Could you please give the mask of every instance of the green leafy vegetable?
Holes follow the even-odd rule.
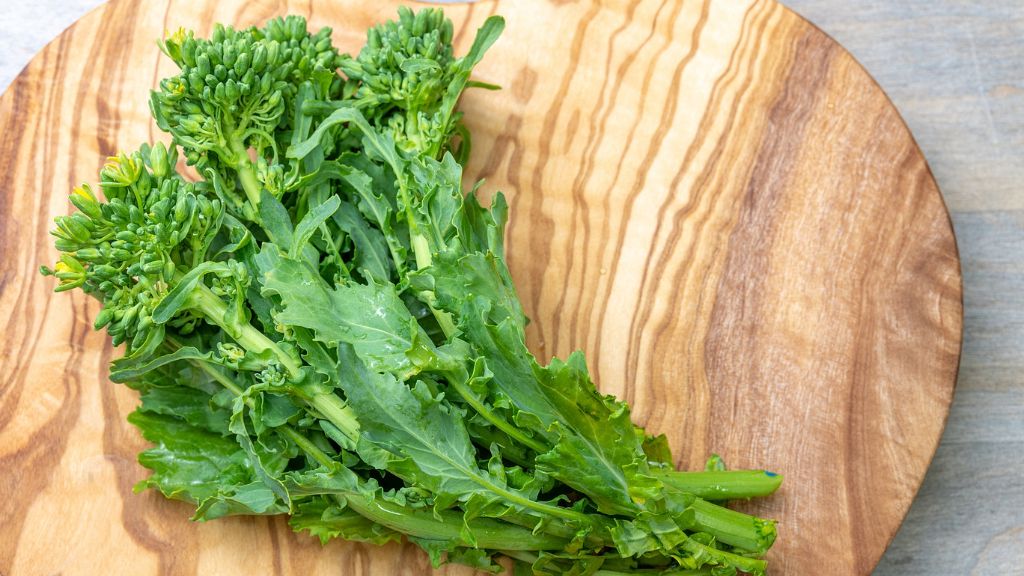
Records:
[[[112,157],[100,172],[100,196],[85,184],[71,194],[76,213],[57,218],[53,233],[60,260],[42,273],[57,277],[57,292],[79,288],[103,302],[95,322],[125,353],[112,364],[111,379],[140,391],[141,404],[129,419],[154,446],[138,456],[152,474],[137,485],[195,504],[198,521],[234,514],[289,514],[292,527],[326,541],[338,537],[378,544],[405,538],[423,548],[435,564],[448,561],[497,572],[499,555],[514,559],[519,574],[764,574],[763,556],[775,539],[775,523],[721,507],[724,500],[768,495],[778,488],[782,477],[763,471],[727,471],[717,456],[701,472],[676,472],[665,436],[651,436],[632,422],[628,405],[598,392],[580,352],[543,366],[526,348],[526,320],[504,259],[508,207],[500,193],[487,208],[461,185],[471,137],[455,107],[465,88],[494,86],[469,79],[473,70],[504,29],[501,17],[487,18],[466,56],[455,56],[452,24],[441,11],[400,9],[398,19],[373,28],[357,57],[337,53],[327,28],[310,34],[303,18],[292,16],[243,30],[217,25],[208,40],[180,30],[160,45],[181,71],[163,81],[151,97],[153,116],[172,141]],[[178,148],[203,179],[191,182],[176,171]]]

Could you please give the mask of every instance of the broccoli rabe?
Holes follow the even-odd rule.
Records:
[[[248,219],[257,220],[262,188],[280,198],[287,186],[284,178],[295,175],[282,162],[287,135],[296,114],[295,105],[299,87],[308,82],[317,98],[328,99],[337,95],[343,84],[335,72],[341,58],[331,42],[329,27],[310,35],[303,17],[290,16],[270,21],[263,29],[251,28],[240,30],[217,24],[210,39],[196,38],[193,33],[180,30],[162,42],[163,51],[180,67],[180,74],[162,80],[159,89],[151,94],[151,109],[159,127],[172,135],[175,143],[183,148],[187,162],[197,166],[203,175],[220,181],[231,208]],[[247,203],[235,187],[236,178]]]
[[[291,525],[325,540],[337,537],[379,544],[404,537],[425,549],[435,564],[448,560],[495,572],[502,556],[532,574],[764,574],[765,554],[777,535],[774,522],[724,508],[721,500],[769,495],[782,477],[762,471],[728,471],[715,459],[704,472],[676,472],[667,442],[634,425],[627,404],[597,391],[581,352],[543,365],[526,348],[526,319],[504,259],[508,207],[499,193],[487,208],[461,186],[470,137],[455,106],[466,87],[490,85],[470,81],[470,73],[505,27],[501,17],[487,18],[464,57],[455,56],[452,24],[439,9],[400,9],[398,19],[372,28],[358,57],[338,54],[327,28],[311,35],[303,18],[292,16],[243,30],[217,25],[208,40],[180,30],[161,44],[181,70],[151,95],[152,114],[173,141],[110,158],[100,174],[99,194],[86,184],[70,194],[77,213],[58,217],[53,233],[60,258],[51,270],[59,291],[80,288],[103,303],[96,321],[126,353],[112,363],[111,378],[139,390],[143,402],[130,419],[155,446],[139,455],[152,474],[138,485],[196,504],[198,520],[233,514],[289,514]],[[195,183],[176,172],[178,147],[201,176]]]

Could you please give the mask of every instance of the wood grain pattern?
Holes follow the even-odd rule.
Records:
[[[963,350],[955,398],[941,444],[906,519],[875,571],[875,576],[986,575],[1024,575],[1024,429],[1024,237],[1024,193],[1024,78],[1019,67],[1024,58],[1024,4],[1017,0],[962,2],[955,0],[864,0],[854,3],[831,0],[785,0],[788,5],[833,35],[870,70],[903,114],[930,163],[951,212],[963,266],[965,306]]]
[[[510,264],[529,315],[531,347],[542,357],[585,349],[602,390],[627,398],[648,429],[667,433],[683,467],[696,467],[714,450],[735,467],[765,466],[788,474],[781,493],[749,508],[781,519],[779,542],[771,554],[773,574],[864,574],[872,569],[908,508],[938,441],[952,393],[961,335],[960,272],[954,240],[942,200],[920,152],[891,104],[858,63],[819,31],[773,1],[522,0],[450,7],[463,48],[486,15],[500,11],[509,21],[508,32],[477,71],[479,79],[508,87],[498,94],[470,94],[463,103],[477,146],[469,172],[511,196]],[[53,215],[68,212],[67,192],[76,182],[93,179],[105,155],[160,136],[148,117],[146,91],[173,68],[151,44],[166,29],[185,25],[206,34],[215,20],[254,25],[285,11],[307,14],[314,25],[331,25],[342,49],[357,50],[366,27],[394,13],[392,2],[163,0],[148,2],[113,1],[87,16],[41,52],[0,100],[0,166],[5,177],[0,202],[3,266],[0,278],[0,317],[4,322],[0,383],[0,573],[200,574],[260,573],[421,574],[429,569],[415,549],[335,543],[323,548],[291,533],[280,519],[232,519],[197,525],[187,522],[187,506],[129,490],[144,473],[133,458],[144,443],[123,419],[137,401],[132,392],[106,381],[106,365],[115,351],[88,326],[97,306],[80,295],[54,297],[35,269],[55,256],[46,233]]]

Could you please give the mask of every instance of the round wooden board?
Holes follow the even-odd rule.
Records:
[[[504,14],[507,32],[479,67],[477,78],[505,86],[504,91],[469,93],[462,104],[475,138],[475,155],[467,176],[488,178],[487,190],[504,189],[511,201],[510,265],[530,317],[531,347],[544,358],[582,348],[602,389],[627,399],[649,431],[667,433],[681,467],[698,468],[715,451],[732,467],[765,467],[787,475],[779,494],[744,507],[780,520],[778,543],[770,554],[772,575],[868,574],[905,516],[937,445],[953,392],[961,338],[961,282],[955,241],[943,202],[919,149],[887,97],[850,55],[820,31],[772,0],[508,0],[449,7],[463,51],[487,14]],[[308,15],[313,26],[331,25],[342,50],[358,51],[367,27],[394,14],[395,2],[343,0],[116,0],[87,15],[39,54],[0,100],[0,252],[0,354],[0,574],[428,574],[425,556],[409,546],[372,547],[336,542],[323,548],[307,536],[292,534],[282,518],[234,518],[199,524],[189,522],[190,506],[130,490],[145,473],[134,458],[145,442],[124,419],[138,401],[133,391],[108,383],[106,366],[116,351],[90,325],[98,306],[79,293],[57,295],[36,268],[56,258],[47,232],[55,215],[68,213],[67,192],[79,181],[95,181],[104,156],[162,136],[148,117],[148,90],[174,69],[153,41],[180,25],[208,35],[214,21],[251,25],[288,12]]]

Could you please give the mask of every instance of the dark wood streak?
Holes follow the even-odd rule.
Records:
[[[271,545],[271,552],[273,574],[278,575],[284,574],[281,553],[281,548],[279,540],[279,531],[287,530],[287,526],[282,526],[281,518],[264,517],[262,520],[268,534]]]
[[[25,378],[20,368],[23,357],[23,349],[28,343],[28,339],[19,339],[16,330],[7,329],[3,331],[4,338],[3,347],[4,353],[1,357],[4,377],[0,378],[0,432],[5,428],[13,416],[22,392],[21,382]],[[3,216],[11,213],[16,191],[9,187],[14,178],[5,178],[3,191],[0,195],[0,222],[3,222],[3,246],[17,246],[20,238],[17,226],[8,225],[9,219]],[[32,65],[22,70],[11,86],[12,117],[20,117],[27,112],[28,94],[32,92]],[[16,161],[18,148],[23,141],[21,132],[16,130],[0,130],[1,141],[0,167],[5,175],[17,174],[17,167],[10,161]],[[19,290],[8,321],[13,325],[14,316],[24,309],[27,296],[26,291]],[[6,287],[8,276],[21,280],[14,285],[19,286],[25,281],[14,271],[5,267],[4,278]],[[13,362],[13,366],[7,366],[8,361]]]
[[[669,120],[675,116],[682,73],[698,52],[702,35],[709,16],[709,0],[702,0],[700,16],[691,34],[689,50],[675,67],[665,99],[657,130],[637,171],[638,177],[627,195],[622,214],[621,221],[628,222],[633,211],[636,200],[645,185],[648,172],[661,147],[670,125]],[[632,329],[627,344],[627,377],[623,384],[625,398],[631,398],[631,387],[635,377],[635,370],[630,372],[632,365],[630,351],[633,347],[634,337]],[[624,151],[616,167],[613,182],[618,182],[623,169],[623,162],[635,140],[634,136],[636,128],[634,125],[626,139],[627,147]],[[606,299],[611,287],[611,279],[615,278],[618,269],[620,258],[614,258],[611,263],[604,295]],[[613,254],[620,254],[625,241],[626,227],[620,228],[613,244]],[[595,329],[595,340],[594,349],[600,349],[605,317],[603,311]],[[668,22],[674,22],[679,18],[681,4],[676,3]],[[650,88],[645,85],[644,94]],[[648,79],[653,74],[647,74]]]
[[[626,55],[626,63],[620,66],[616,81],[611,83],[613,96],[610,107],[605,108],[606,90],[607,83],[601,87],[594,113],[590,114],[588,138],[583,148],[582,158],[583,168],[578,171],[572,186],[573,205],[569,222],[567,279],[572,280],[577,251],[571,249],[575,243],[578,224],[582,223],[583,231],[582,247],[590,246],[590,211],[585,193],[585,185],[593,171],[594,164],[593,157],[594,147],[603,140],[604,129],[615,102],[624,72],[646,44],[646,40],[640,47]],[[603,75],[609,77],[617,40],[625,30],[629,29],[635,18],[637,8],[643,0],[635,0],[630,3],[622,22],[607,39],[607,53],[604,64]],[[561,292],[553,309],[553,323],[570,341],[575,338],[579,315],[574,314],[568,330],[562,330],[562,316],[570,286],[566,284],[566,289]],[[579,110],[574,110],[566,138],[566,149],[570,148],[575,136]],[[594,370],[593,377],[600,383],[598,349],[594,349],[590,358]],[[587,279],[588,259],[584,253],[582,260],[581,278]],[[575,299],[579,299],[584,291],[585,281],[578,281]],[[598,117],[601,117],[601,129],[598,134],[596,127]],[[555,338],[553,350],[557,354],[559,339]]]
[[[551,139],[547,136],[554,133],[570,87],[579,67],[570,65],[569,70],[563,74],[561,82],[549,109],[545,116],[540,137],[537,143],[538,151],[538,161],[530,182],[530,189],[536,199],[529,204],[528,217],[531,233],[538,236],[551,237],[554,227],[554,220],[544,212],[542,203],[543,193],[543,175],[551,156]],[[601,8],[595,1],[581,19],[581,23],[574,33],[568,57],[570,63],[578,62],[587,32]],[[527,290],[521,292],[528,314],[539,310],[541,290],[529,281],[526,285]],[[544,243],[536,247],[536,253],[531,255],[535,270],[544,270],[550,265],[551,257],[550,243]],[[542,361],[546,358],[545,343],[544,323],[534,316],[527,332],[540,337],[538,355]],[[514,209],[523,195],[516,195]]]
[[[0,518],[4,519],[5,538],[0,539],[0,571],[12,573],[18,543],[28,512],[35,500],[34,496],[43,492],[49,485],[65,451],[70,437],[69,431],[73,429],[81,414],[81,369],[84,345],[88,330],[81,296],[74,299],[71,305],[72,313],[76,320],[71,326],[69,342],[70,352],[64,366],[62,382],[64,394],[60,405],[49,418],[35,429],[18,450],[0,456],[0,470],[10,473],[0,476],[4,495],[30,495],[34,497],[10,497],[0,498]],[[19,474],[18,471],[31,471],[31,474]]]
[[[563,141],[563,145],[566,149],[570,148],[572,143],[575,139],[579,127],[580,117],[580,113],[579,109],[574,109],[565,129],[565,136]],[[570,234],[570,238],[575,235],[574,234]]]
[[[825,51],[820,58],[797,58],[789,69],[788,77],[769,114],[769,127],[764,131],[754,167],[748,178],[738,219],[729,236],[723,273],[715,290],[718,294],[729,294],[738,289],[743,294],[730,302],[740,301],[742,310],[754,311],[767,304],[761,302],[762,292],[751,286],[751,277],[757,278],[757,271],[768,271],[768,260],[775,236],[774,228],[778,221],[774,216],[780,205],[779,195],[784,193],[790,170],[801,150],[773,137],[777,130],[793,130],[800,135],[806,130],[819,94],[827,80],[832,58],[831,52]],[[737,413],[735,405],[739,395],[738,389],[721,385],[715,380],[721,373],[713,367],[727,354],[721,347],[723,332],[713,328],[709,332],[705,355],[708,366],[709,385],[716,390],[732,392],[733,398],[717,398],[731,407],[733,416]],[[816,31],[807,30],[796,46],[795,53],[799,55],[819,41]],[[713,305],[710,324],[714,326],[722,324],[719,319],[729,301],[724,298]],[[741,267],[746,271],[741,281],[737,274]],[[745,344],[753,350],[757,343],[748,340]]]
[[[30,62],[26,67],[21,70],[8,90],[11,107],[8,117],[15,118],[20,118],[26,115],[31,102],[30,97],[31,92],[25,86],[31,82],[30,77],[34,64]],[[17,169],[15,165],[23,139],[23,132],[18,130],[1,130],[0,135],[0,165],[3,169],[3,174],[12,174]],[[14,191],[10,189],[13,181],[6,177],[0,185],[2,189],[0,196],[0,217],[10,213],[13,205]],[[0,218],[0,236],[3,240],[3,246],[12,246],[17,238],[16,229],[6,218]],[[39,68],[44,70],[45,60],[44,54],[43,61],[39,63]]]
[[[45,300],[41,314],[42,320],[37,326],[34,334],[27,333],[32,326],[32,319],[36,312],[32,305],[31,297],[34,287],[42,281],[34,266],[29,265],[30,271],[20,284],[25,285],[18,293],[16,303],[12,308],[12,318],[20,314],[28,320],[25,334],[21,334],[16,330],[5,330],[4,350],[15,349],[14,341],[18,341],[17,352],[13,355],[14,365],[8,373],[14,375],[8,384],[0,386],[4,401],[0,406],[0,432],[8,425],[21,398],[28,372],[27,366],[34,356],[45,327],[45,318],[50,309],[50,299]],[[47,203],[38,196],[32,195],[37,202],[35,222],[39,223],[34,232],[35,261],[42,261],[46,256],[45,243],[48,237],[46,226]],[[25,68],[16,81],[15,94],[24,94],[26,99],[40,84],[40,78],[48,67],[45,59],[38,75],[33,75],[30,71],[31,65]],[[41,113],[37,115],[37,120],[33,134],[43,134],[42,124],[59,106],[63,93],[63,86],[58,85],[52,90]],[[50,147],[53,142],[48,138],[42,145],[45,160],[42,166],[42,179],[45,184],[53,181],[54,155]],[[62,75],[64,70],[64,58],[73,44],[73,31],[56,42],[58,56],[55,73]],[[19,167],[11,167],[3,173],[13,180],[13,175],[20,173]],[[10,242],[14,245],[19,245],[26,235],[18,234]],[[6,198],[9,193],[12,199],[20,191],[7,189],[2,196]],[[35,139],[28,139],[33,149],[40,145]],[[18,152],[12,152],[7,158],[18,159]],[[20,99],[16,96],[15,103]]]
[[[600,309],[599,315],[603,316],[605,308],[596,306],[597,291],[579,291],[579,308],[588,311],[582,333],[595,333],[594,344],[588,348],[593,351],[595,378],[597,382],[601,381],[599,370],[600,328],[592,332],[590,324],[594,309]],[[582,175],[582,180],[573,184],[574,188],[584,188],[592,175],[595,164],[590,161],[590,157],[604,138],[607,130],[607,123],[616,107],[619,91],[614,89],[608,106],[597,128],[598,134],[589,150],[584,153],[586,168]],[[667,2],[661,2],[654,15],[647,34],[636,50],[628,54],[617,70],[614,85],[620,85],[637,57],[649,44],[655,36],[659,20]],[[658,61],[652,58],[643,77],[641,92],[641,117],[646,107],[646,98]],[[607,239],[610,235],[609,218],[602,218],[598,237]],[[610,214],[611,189],[602,198],[601,214]],[[669,22],[675,22],[679,13],[679,7],[677,3],[668,19]],[[577,316],[573,320],[571,331],[575,338],[579,332]],[[627,139],[627,152],[636,128],[634,124]],[[621,158],[616,168],[616,182],[621,166]],[[584,246],[589,246],[589,238],[584,238]],[[586,264],[585,260],[583,278],[587,277]],[[604,282],[612,282],[613,278],[609,276]],[[603,262],[604,249],[600,256]],[[594,125],[590,125],[593,134]],[[599,319],[598,324],[603,325]]]
[[[509,201],[513,209],[518,203],[518,199],[522,187],[521,183],[522,165],[525,152],[519,133],[523,124],[523,116],[517,112],[508,117],[504,128],[497,136],[489,150],[480,173],[484,175],[495,174],[509,148],[506,178],[513,189]],[[527,109],[533,96],[537,82],[537,72],[528,67],[523,67],[517,73],[511,87],[511,91],[519,104],[520,109]],[[518,220],[511,217],[506,228],[506,238],[514,238]],[[506,256],[510,269],[516,269],[518,260],[517,253],[513,250],[507,252]],[[514,277],[515,286],[522,286],[531,280],[528,278],[518,278]]]
[[[660,250],[656,249],[648,253],[641,278],[639,308],[630,325],[630,347],[627,351],[627,369],[635,370],[626,381],[631,384],[635,382],[639,360],[633,360],[633,354],[639,355],[640,326],[656,348],[671,325],[664,317],[652,327],[649,323],[654,313],[656,295],[649,292],[662,281],[662,274],[673,260],[683,262],[673,281],[677,285],[692,274],[694,254],[699,242],[687,243],[680,258],[677,250],[684,224],[690,220],[707,195],[715,203],[726,200],[712,180],[720,174],[731,172],[719,166],[726,152],[727,138],[716,140],[709,158],[696,180],[689,198],[672,216],[668,237]],[[739,62],[747,58],[747,50],[754,50],[748,58],[755,59],[771,4],[766,3],[752,5],[746,12],[740,38],[722,75],[716,80],[710,101],[700,122],[695,143],[709,143],[712,123],[723,107],[726,95],[734,95],[726,115],[727,123],[723,133],[750,133],[737,125],[742,98],[749,90],[755,78],[746,75],[736,90],[730,90],[740,71]],[[706,395],[699,366],[687,365],[682,372],[691,375],[684,385],[673,390],[662,390],[657,387],[649,388],[654,401],[646,404],[652,411],[644,416],[655,421],[663,421],[671,403],[663,401],[674,392],[692,395],[695,391]],[[706,456],[706,447],[687,442],[677,453],[677,465],[694,465]],[[673,178],[669,190],[676,190],[698,152],[698,146],[690,146],[683,162]],[[708,428],[711,423],[693,412],[699,403],[691,399],[674,403],[674,408],[682,408],[691,422],[704,422]],[[662,358],[656,353],[645,356],[648,372],[653,374]],[[708,220],[695,218],[693,224],[696,237],[700,238]],[[674,198],[671,194],[666,196],[657,213],[667,215]],[[678,310],[680,294],[675,291],[669,298],[669,310]],[[658,218],[653,237],[656,243],[660,237],[664,219]],[[693,358],[693,350],[687,350],[686,358]],[[690,337],[687,346],[693,345]]]
[[[897,284],[901,265],[915,239],[923,236],[915,222],[909,226],[898,217],[903,214],[915,215],[917,221],[942,222],[934,213],[936,202],[930,173],[916,148],[904,145],[894,174],[896,181],[892,188],[909,192],[903,194],[900,209],[874,214],[873,224],[888,233],[875,235],[863,251],[866,257],[861,260],[861,282],[857,334],[852,343],[856,366],[879,366],[873,343],[885,338],[890,326],[881,318],[870,314],[878,302],[892,302],[899,294],[894,288]],[[885,399],[875,397],[881,392],[872,382],[873,374],[859,369],[850,373],[849,394],[850,416],[845,430],[845,445],[848,456],[845,460],[847,509],[851,522],[851,540],[859,547],[868,549],[887,546],[893,535],[882,532],[871,519],[874,512],[871,505],[872,487],[856,481],[866,471],[874,472],[878,465],[872,458],[876,448],[870,415],[887,410]],[[878,149],[868,151],[877,154],[892,152],[885,141],[906,128],[893,110],[883,110],[871,124],[875,136],[873,140]],[[916,311],[928,300],[915,292],[916,297],[894,302],[893,307],[901,310]],[[873,558],[854,557],[854,571],[866,573],[874,568]],[[926,277],[933,263],[922,257],[919,248],[913,255],[920,258],[915,272]],[[904,479],[896,478],[891,482],[873,489],[893,492],[893,498],[899,498],[904,491],[895,485]],[[927,325],[927,314],[919,313],[922,317],[922,325]],[[941,287],[941,280],[933,284]]]

